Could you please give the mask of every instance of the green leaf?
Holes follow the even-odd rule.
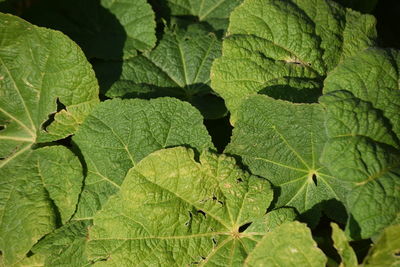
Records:
[[[138,51],[144,51],[152,49],[155,45],[156,41],[155,30],[155,15],[151,7],[146,0],[87,0],[83,1],[79,0],[46,0],[35,4],[23,14],[26,19],[35,24],[59,30],[66,34],[80,45],[88,58],[115,59],[129,58],[138,54]]]
[[[384,230],[375,244],[370,250],[363,263],[365,267],[393,266],[400,266],[400,226],[398,223],[397,225],[393,225],[386,228]]]
[[[37,142],[47,142],[60,139],[73,134],[98,100],[98,86],[92,70],[79,47],[61,33],[31,25],[21,19],[10,15],[0,14],[0,92],[0,185],[0,249],[2,253],[2,264],[8,265],[28,263],[37,260],[25,258],[32,246],[42,237],[68,221],[75,211],[82,184],[83,174],[82,167],[77,157],[65,147],[59,146],[38,147]],[[57,102],[62,103],[65,107],[57,112]]]
[[[86,266],[90,264],[87,258],[86,251],[85,252],[88,232],[88,227],[93,223],[89,220],[77,221],[72,219],[72,221],[54,231],[38,242],[32,249],[34,256],[43,258],[43,266],[72,266],[76,267],[81,266]]]
[[[222,29],[225,30],[228,25],[228,19],[230,14],[234,8],[240,4],[244,0],[204,0],[200,1],[196,0],[168,0],[168,6],[171,11],[171,15],[176,16],[195,16],[199,22],[206,22],[213,26],[214,29],[218,30]]]
[[[393,127],[389,120],[385,117],[383,111],[374,107],[370,101],[364,101],[355,96],[350,91],[333,91],[326,94],[320,98],[320,103],[326,107],[326,122],[325,124],[327,132],[330,137],[363,136],[371,138],[373,140],[390,145],[397,148],[400,148],[400,143],[392,128]]]
[[[0,181],[2,185],[0,191],[0,249],[3,253],[4,265],[11,265],[21,260],[31,248],[41,237],[50,232],[61,223],[65,223],[71,217],[75,210],[82,184],[82,169],[78,159],[66,148],[59,146],[48,147],[32,150],[28,147],[25,152],[21,152],[13,158],[0,161]]]
[[[356,255],[352,247],[351,247],[347,238],[343,231],[339,228],[337,224],[333,223],[331,223],[333,244],[340,256],[342,261],[340,266],[347,267],[357,267],[358,263]]]
[[[149,53],[135,57],[122,63],[122,72],[119,71],[120,62],[101,62],[95,65],[105,95],[112,98],[117,97],[133,97],[148,98],[162,96],[173,96],[189,102],[198,108],[206,118],[215,118],[222,117],[227,113],[222,99],[218,98],[212,91],[209,85],[210,81],[210,70],[213,60],[221,55],[221,42],[216,38],[214,34],[195,33],[179,31],[175,32],[167,31],[157,47]]]
[[[318,0],[247,0],[232,12],[227,36],[223,43],[223,56],[214,62],[211,73],[212,81],[212,88],[223,97],[229,110],[233,113],[233,122],[236,121],[237,111],[243,99],[250,95],[257,94],[266,94],[275,98],[289,100],[293,102],[315,102],[321,93],[322,85],[325,76],[341,61],[359,51],[375,44],[376,33],[375,28],[375,19],[371,16],[365,15],[343,8],[332,1]]]
[[[61,33],[34,26],[16,17],[0,13],[0,29],[2,33],[0,37],[0,123],[1,127],[0,136],[1,143],[0,148],[0,156],[4,156],[18,144],[25,144],[35,142],[46,142],[60,139],[72,134],[83,120],[91,109],[98,101],[98,85],[92,69],[79,47]],[[58,111],[57,102],[61,103],[66,107]],[[54,117],[54,121],[48,119]]]
[[[125,266],[133,262],[144,265],[169,265],[184,266],[197,263],[203,265],[242,265],[248,254],[268,229],[259,228],[254,232],[243,227],[263,217],[272,199],[272,191],[268,182],[261,178],[250,175],[236,166],[234,159],[223,155],[218,156],[209,152],[203,152],[197,163],[193,150],[181,147],[156,151],[148,156],[130,170],[119,192],[111,198],[100,212],[94,217],[94,226],[90,229],[88,247],[90,260],[96,261],[96,266]]]
[[[316,242],[312,238],[311,232],[305,225],[298,222],[294,222],[290,223],[286,223],[278,227],[273,231],[264,235],[263,239],[259,242],[253,251],[249,255],[245,262],[245,266],[287,266],[291,267],[306,266],[319,266],[321,267],[326,266],[327,258],[317,246]]]
[[[321,102],[326,108],[326,124],[327,132],[330,138],[326,143],[320,161],[328,168],[332,175],[352,184],[352,189],[346,197],[345,205],[349,215],[346,232],[354,239],[368,238],[379,233],[382,229],[398,220],[400,209],[400,195],[398,191],[400,183],[400,152],[397,148],[399,142],[392,130],[392,125],[381,110],[374,108],[371,102],[361,100],[349,92],[335,91],[322,97]],[[371,91],[371,96],[375,93]]]
[[[400,65],[400,55],[399,51],[395,50],[374,48],[370,48],[353,57],[347,59],[334,70],[330,73],[325,82],[324,93],[339,90],[345,90],[350,92],[355,96],[363,101],[370,102],[374,108],[380,110],[384,116],[388,119],[392,129],[399,139],[400,135],[400,74],[397,72]]]
[[[317,104],[294,104],[289,102],[273,99],[266,96],[259,95],[250,97],[245,101],[238,113],[239,117],[230,143],[225,152],[241,156],[244,162],[250,169],[252,173],[266,178],[276,186],[280,193],[274,206],[278,207],[287,206],[295,207],[311,225],[315,225],[318,221],[321,208],[321,202],[333,199],[344,200],[347,190],[347,183],[333,177],[330,173],[318,160],[327,139],[324,129],[324,112],[321,106]]]
[[[109,196],[118,192],[128,170],[149,154],[159,149],[173,146],[184,145],[192,147],[200,151],[212,147],[211,139],[202,123],[203,119],[198,111],[187,103],[171,98],[160,98],[148,101],[138,99],[126,100],[115,99],[103,102],[96,107],[73,138],[81,151],[87,164],[88,173],[85,181],[85,185],[80,199],[80,203],[75,218],[84,218],[91,217],[96,211],[100,209]]]

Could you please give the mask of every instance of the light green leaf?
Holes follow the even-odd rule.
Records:
[[[32,255],[34,256],[27,257],[25,258],[21,261],[13,265],[13,267],[44,267],[44,261],[45,259],[43,255]],[[0,263],[1,261],[1,256],[0,258]]]
[[[399,224],[393,225],[386,228],[384,230],[375,244],[370,250],[368,254],[364,260],[363,266],[368,267],[392,266],[394,267],[400,266],[400,226]]]
[[[214,62],[211,73],[212,88],[223,97],[229,110],[233,113],[232,122],[236,121],[237,111],[243,99],[250,95],[257,94],[266,94],[275,98],[289,100],[295,102],[315,102],[321,93],[323,80],[329,71],[345,58],[354,54],[359,51],[375,44],[376,33],[375,28],[375,20],[372,16],[364,15],[341,7],[332,1],[318,0],[247,0],[232,12],[227,36],[223,43],[223,56]]]
[[[337,224],[331,222],[333,244],[341,258],[342,262],[341,262],[340,266],[345,267],[357,267],[358,263],[356,255],[352,247],[351,247],[347,238],[343,231],[339,228]]]
[[[156,41],[155,30],[155,15],[151,7],[146,0],[87,0],[83,1],[79,0],[46,0],[39,3],[34,3],[31,8],[26,11],[24,15],[29,21],[37,25],[44,26],[59,30],[66,34],[80,45],[88,58],[115,59],[129,58],[138,54],[138,51],[144,51],[152,49],[155,45]]]
[[[269,229],[259,227],[255,233],[250,227],[244,231],[243,227],[263,217],[272,199],[272,191],[268,182],[261,178],[250,175],[236,166],[234,159],[223,155],[218,156],[209,152],[203,152],[197,162],[193,150],[180,147],[156,151],[145,158],[129,171],[119,192],[110,198],[104,208],[95,215],[93,227],[89,231],[88,251],[90,259],[96,262],[95,266],[126,266],[131,264],[152,266],[161,265],[186,266],[192,264],[208,266],[242,265],[248,254]],[[308,243],[312,236],[299,239]],[[282,231],[282,235],[289,236]],[[291,239],[286,245],[291,244]]]
[[[318,160],[327,139],[324,129],[324,112],[321,106],[317,104],[294,104],[289,102],[273,99],[266,96],[259,95],[250,97],[243,104],[238,113],[239,117],[230,143],[225,152],[241,156],[244,162],[250,169],[252,173],[266,178],[272,182],[274,186],[278,187],[280,192],[276,202],[276,207],[288,206],[295,207],[312,226],[318,222],[320,211],[322,207],[321,202],[333,199],[343,200],[348,189],[346,183],[334,177],[330,173]]]
[[[224,116],[227,112],[222,99],[218,98],[212,91],[209,85],[210,81],[210,70],[213,60],[221,55],[221,42],[216,38],[214,34],[195,33],[178,31],[178,32],[167,31],[157,47],[157,48],[147,54],[135,57],[122,63],[122,70],[119,71],[120,62],[100,62],[94,66],[99,74],[102,90],[109,97],[133,97],[148,98],[162,96],[173,96],[189,102],[198,108],[206,118],[216,118]]]
[[[400,135],[400,74],[397,72],[400,65],[400,53],[396,50],[372,48],[364,51],[353,57],[347,59],[334,70],[330,73],[325,82],[324,93],[339,90],[345,90],[350,92],[355,96],[363,101],[370,102],[374,108],[380,111],[388,120],[392,129],[399,139]]]
[[[70,218],[75,210],[82,184],[82,169],[78,159],[66,148],[59,146],[52,146],[35,150],[27,149],[12,160],[6,160],[0,161],[0,249],[3,253],[3,259],[6,266],[19,262],[31,248],[41,237],[50,232],[61,223],[59,213],[63,224]]]
[[[399,142],[392,130],[392,125],[384,115],[382,111],[373,107],[372,103],[361,100],[349,92],[343,91],[335,91],[322,97],[321,102],[326,108],[326,129],[330,138],[326,143],[320,160],[334,176],[352,184],[352,189],[346,197],[345,205],[349,215],[346,231],[352,239],[368,238],[379,233],[382,229],[398,220],[400,209],[400,195],[398,190],[400,183],[400,151],[392,146],[398,147]]]
[[[247,229],[248,232],[261,232],[267,230],[268,232],[273,230],[277,227],[284,223],[294,221],[297,217],[297,213],[295,209],[285,207],[287,208],[281,208],[273,210],[269,212],[263,217],[257,220],[254,220],[253,222]]]
[[[205,22],[209,24],[216,30],[226,30],[228,26],[228,20],[230,13],[244,0],[201,0],[203,1],[195,0],[168,0],[168,6],[171,11],[171,15],[176,16],[196,16],[199,22]]]
[[[263,239],[259,242],[253,251],[249,255],[245,262],[245,266],[286,266],[290,267],[307,266],[323,267],[326,265],[327,259],[323,252],[318,248],[316,243],[313,239],[310,230],[305,225],[298,222],[291,222],[279,226],[273,231],[264,235]]]
[[[96,107],[73,138],[81,151],[87,164],[88,171],[83,192],[80,199],[80,203],[75,218],[84,218],[91,217],[96,211],[100,209],[109,196],[119,191],[122,182],[128,170],[149,154],[162,148],[183,145],[192,147],[200,151],[212,147],[211,139],[202,123],[203,119],[198,111],[187,103],[171,98],[161,98],[148,101],[138,99],[126,100],[115,99],[103,102]]]

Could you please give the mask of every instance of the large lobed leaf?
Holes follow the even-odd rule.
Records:
[[[214,265],[241,265],[254,247],[269,230],[268,220],[261,220],[272,199],[272,191],[268,182],[261,178],[250,175],[236,166],[234,159],[223,155],[218,156],[209,152],[202,152],[198,163],[192,150],[179,147],[155,152],[144,159],[130,170],[119,191],[94,218],[94,225],[89,232],[88,256],[96,262],[95,266],[149,265],[165,265],[182,266],[190,264]],[[275,248],[277,255],[290,258],[297,263],[304,263],[304,258],[318,257],[318,263],[308,266],[324,266],[325,256],[317,249],[308,229],[297,222],[274,229],[281,229],[264,238],[274,243],[274,238],[289,240],[293,232],[299,231],[298,240],[309,253],[307,257],[301,253],[302,249],[296,250],[296,244],[291,251],[281,247]],[[242,227],[252,222],[257,225],[244,230]],[[267,263],[271,260],[266,256],[261,262]]]
[[[264,177],[271,181],[277,188],[279,194],[275,203],[276,207],[287,206],[295,207],[311,225],[316,225],[319,219],[320,212],[323,207],[323,202],[327,204],[334,199],[344,201],[349,184],[331,175],[327,168],[318,161],[327,138],[324,130],[324,112],[321,106],[317,104],[294,104],[286,101],[276,100],[266,96],[259,95],[251,97],[245,101],[238,113],[239,117],[230,143],[225,152],[241,156],[244,162],[253,173]],[[336,207],[335,211],[330,211],[333,217],[335,213],[340,213]]]

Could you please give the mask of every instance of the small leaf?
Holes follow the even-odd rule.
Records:
[[[347,267],[357,267],[358,263],[356,255],[352,247],[351,247],[347,238],[343,231],[339,228],[337,224],[333,223],[331,223],[332,233],[332,237],[334,244],[334,246],[340,256],[342,261],[340,266]]]
[[[318,248],[316,243],[312,238],[311,232],[305,225],[298,222],[292,222],[280,225],[272,232],[266,234],[249,255],[245,262],[245,266],[286,266],[290,267],[307,266],[318,266],[322,267],[326,265],[327,259],[323,252]]]

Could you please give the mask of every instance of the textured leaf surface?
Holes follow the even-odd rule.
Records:
[[[338,90],[345,90],[350,92],[355,96],[360,99],[371,103],[375,109],[380,110],[387,119],[394,132],[400,137],[400,75],[398,71],[400,64],[400,53],[396,50],[372,48],[364,51],[356,56],[347,59],[334,70],[326,79],[324,90],[325,93]]]
[[[14,16],[0,14],[0,165],[0,249],[2,253],[2,264],[8,265],[39,260],[39,258],[25,259],[26,254],[37,241],[55,228],[68,221],[75,211],[82,184],[83,174],[81,165],[77,157],[65,147],[54,146],[32,149],[39,142],[46,142],[60,139],[73,134],[98,100],[98,86],[92,70],[79,47],[64,35],[58,32],[34,26]],[[57,101],[66,106],[57,112]]]
[[[0,157],[6,157],[17,145],[22,144],[18,149],[32,142],[45,142],[60,139],[74,133],[93,105],[98,102],[98,87],[93,70],[78,46],[61,33],[34,26],[16,17],[10,15],[0,14],[0,110],[0,138],[1,142],[0,149]],[[45,124],[51,114],[55,114],[53,122],[49,125]],[[61,102],[66,107],[57,112],[57,101]]]
[[[351,183],[353,189],[349,193],[346,200],[346,208],[349,214],[349,218],[346,230],[353,239],[368,238],[378,233],[385,227],[398,220],[400,209],[400,196],[399,192],[400,178],[400,151],[387,144],[398,145],[398,140],[391,130],[391,125],[379,110],[373,108],[370,102],[363,101],[346,92],[334,92],[321,98],[321,103],[326,107],[327,113],[326,127],[329,138],[326,144],[320,161],[325,165],[334,176]]]
[[[364,261],[364,266],[368,267],[389,266],[400,266],[400,225],[399,224],[386,227],[379,238],[373,247],[372,247]]]
[[[54,231],[54,232],[48,235],[37,243],[32,249],[34,255],[41,258],[43,266],[72,266],[77,267],[90,265],[86,253],[86,245],[88,230],[88,226],[92,225],[90,220],[76,221],[72,220],[72,221]]]
[[[221,53],[221,42],[212,34],[184,32],[183,31],[175,32],[167,31],[157,48],[149,53],[124,61],[122,67],[121,73],[113,73],[118,69],[119,62],[103,62],[96,65],[96,69],[99,74],[103,90],[108,97],[134,97],[147,98],[163,96],[173,96],[188,101],[198,108],[206,117],[210,118],[221,117],[226,114],[226,109],[224,105],[223,100],[214,95],[209,85],[210,81],[210,70],[212,62],[215,58],[219,57]],[[118,76],[116,80],[114,76]]]
[[[325,266],[327,261],[326,257],[318,247],[312,237],[311,232],[305,225],[298,222],[294,222],[290,223],[286,223],[280,226],[272,232],[266,234],[246,259],[245,266],[288,266],[292,267],[305,266],[317,266],[321,267]]]
[[[337,224],[333,223],[331,223],[333,244],[341,258],[341,262],[342,261],[340,266],[347,267],[357,267],[358,263],[356,255],[353,249],[350,245],[348,240],[344,232],[339,228]]]
[[[54,146],[38,149],[33,151],[29,149],[15,159],[4,164],[0,161],[0,249],[3,253],[4,265],[11,265],[21,260],[30,249],[41,237],[50,232],[59,225],[58,213],[63,223],[69,219],[75,210],[82,184],[83,175],[81,166],[77,158],[66,148],[59,146]]]
[[[181,0],[168,0],[168,5],[171,11],[171,15],[176,16],[193,16],[197,17],[200,22],[206,22],[212,25],[216,29],[226,29],[228,25],[228,19],[230,14],[234,8],[240,4],[243,0]]]
[[[121,266],[133,263],[141,265],[165,265],[184,266],[195,263],[213,266],[242,265],[249,252],[266,232],[268,228],[258,228],[256,233],[248,229],[244,231],[240,227],[263,217],[272,199],[272,191],[268,182],[261,178],[252,176],[238,168],[232,158],[223,155],[219,156],[208,152],[202,152],[198,163],[195,159],[193,151],[182,147],[156,151],[144,159],[130,170],[118,194],[114,195],[100,212],[94,217],[94,226],[90,229],[88,249],[91,259],[97,261],[97,266]]]
[[[85,187],[80,199],[80,204],[75,217],[80,218],[91,217],[111,195],[118,191],[123,180],[128,170],[150,153],[163,148],[181,145],[189,146],[201,151],[212,146],[211,139],[202,123],[203,119],[198,111],[187,103],[171,98],[160,98],[152,100],[123,100],[117,99],[106,101],[98,105],[90,115],[73,138],[83,155],[87,164],[88,172],[85,182]]]
[[[215,61],[212,70],[212,88],[223,97],[229,110],[233,113],[235,122],[236,112],[240,105],[241,101],[249,95],[260,93],[269,95],[275,98],[284,99],[296,102],[315,102],[321,93],[322,83],[328,71],[332,70],[341,60],[353,54],[374,44],[375,35],[375,19],[371,16],[363,15],[341,7],[332,1],[318,0],[284,0],[247,0],[232,12],[228,32],[228,36],[223,43],[223,56]]]
[[[59,30],[65,33],[80,45],[88,58],[115,59],[128,58],[136,55],[138,51],[144,51],[149,50],[154,47],[156,42],[155,29],[155,15],[151,7],[146,0],[87,0],[83,1],[79,0],[46,0],[34,5],[27,12],[23,14],[28,20],[35,24]]]
[[[317,104],[295,104],[259,95],[251,97],[244,102],[239,112],[239,117],[230,143],[226,150],[227,152],[241,156],[244,162],[250,169],[252,173],[265,177],[278,187],[280,194],[277,199],[276,207],[287,206],[295,207],[301,213],[308,212],[306,216],[308,221],[313,224],[318,221],[321,201],[335,199],[343,200],[346,192],[346,184],[331,175],[327,169],[318,161],[327,138],[324,131],[324,122],[323,109]]]

